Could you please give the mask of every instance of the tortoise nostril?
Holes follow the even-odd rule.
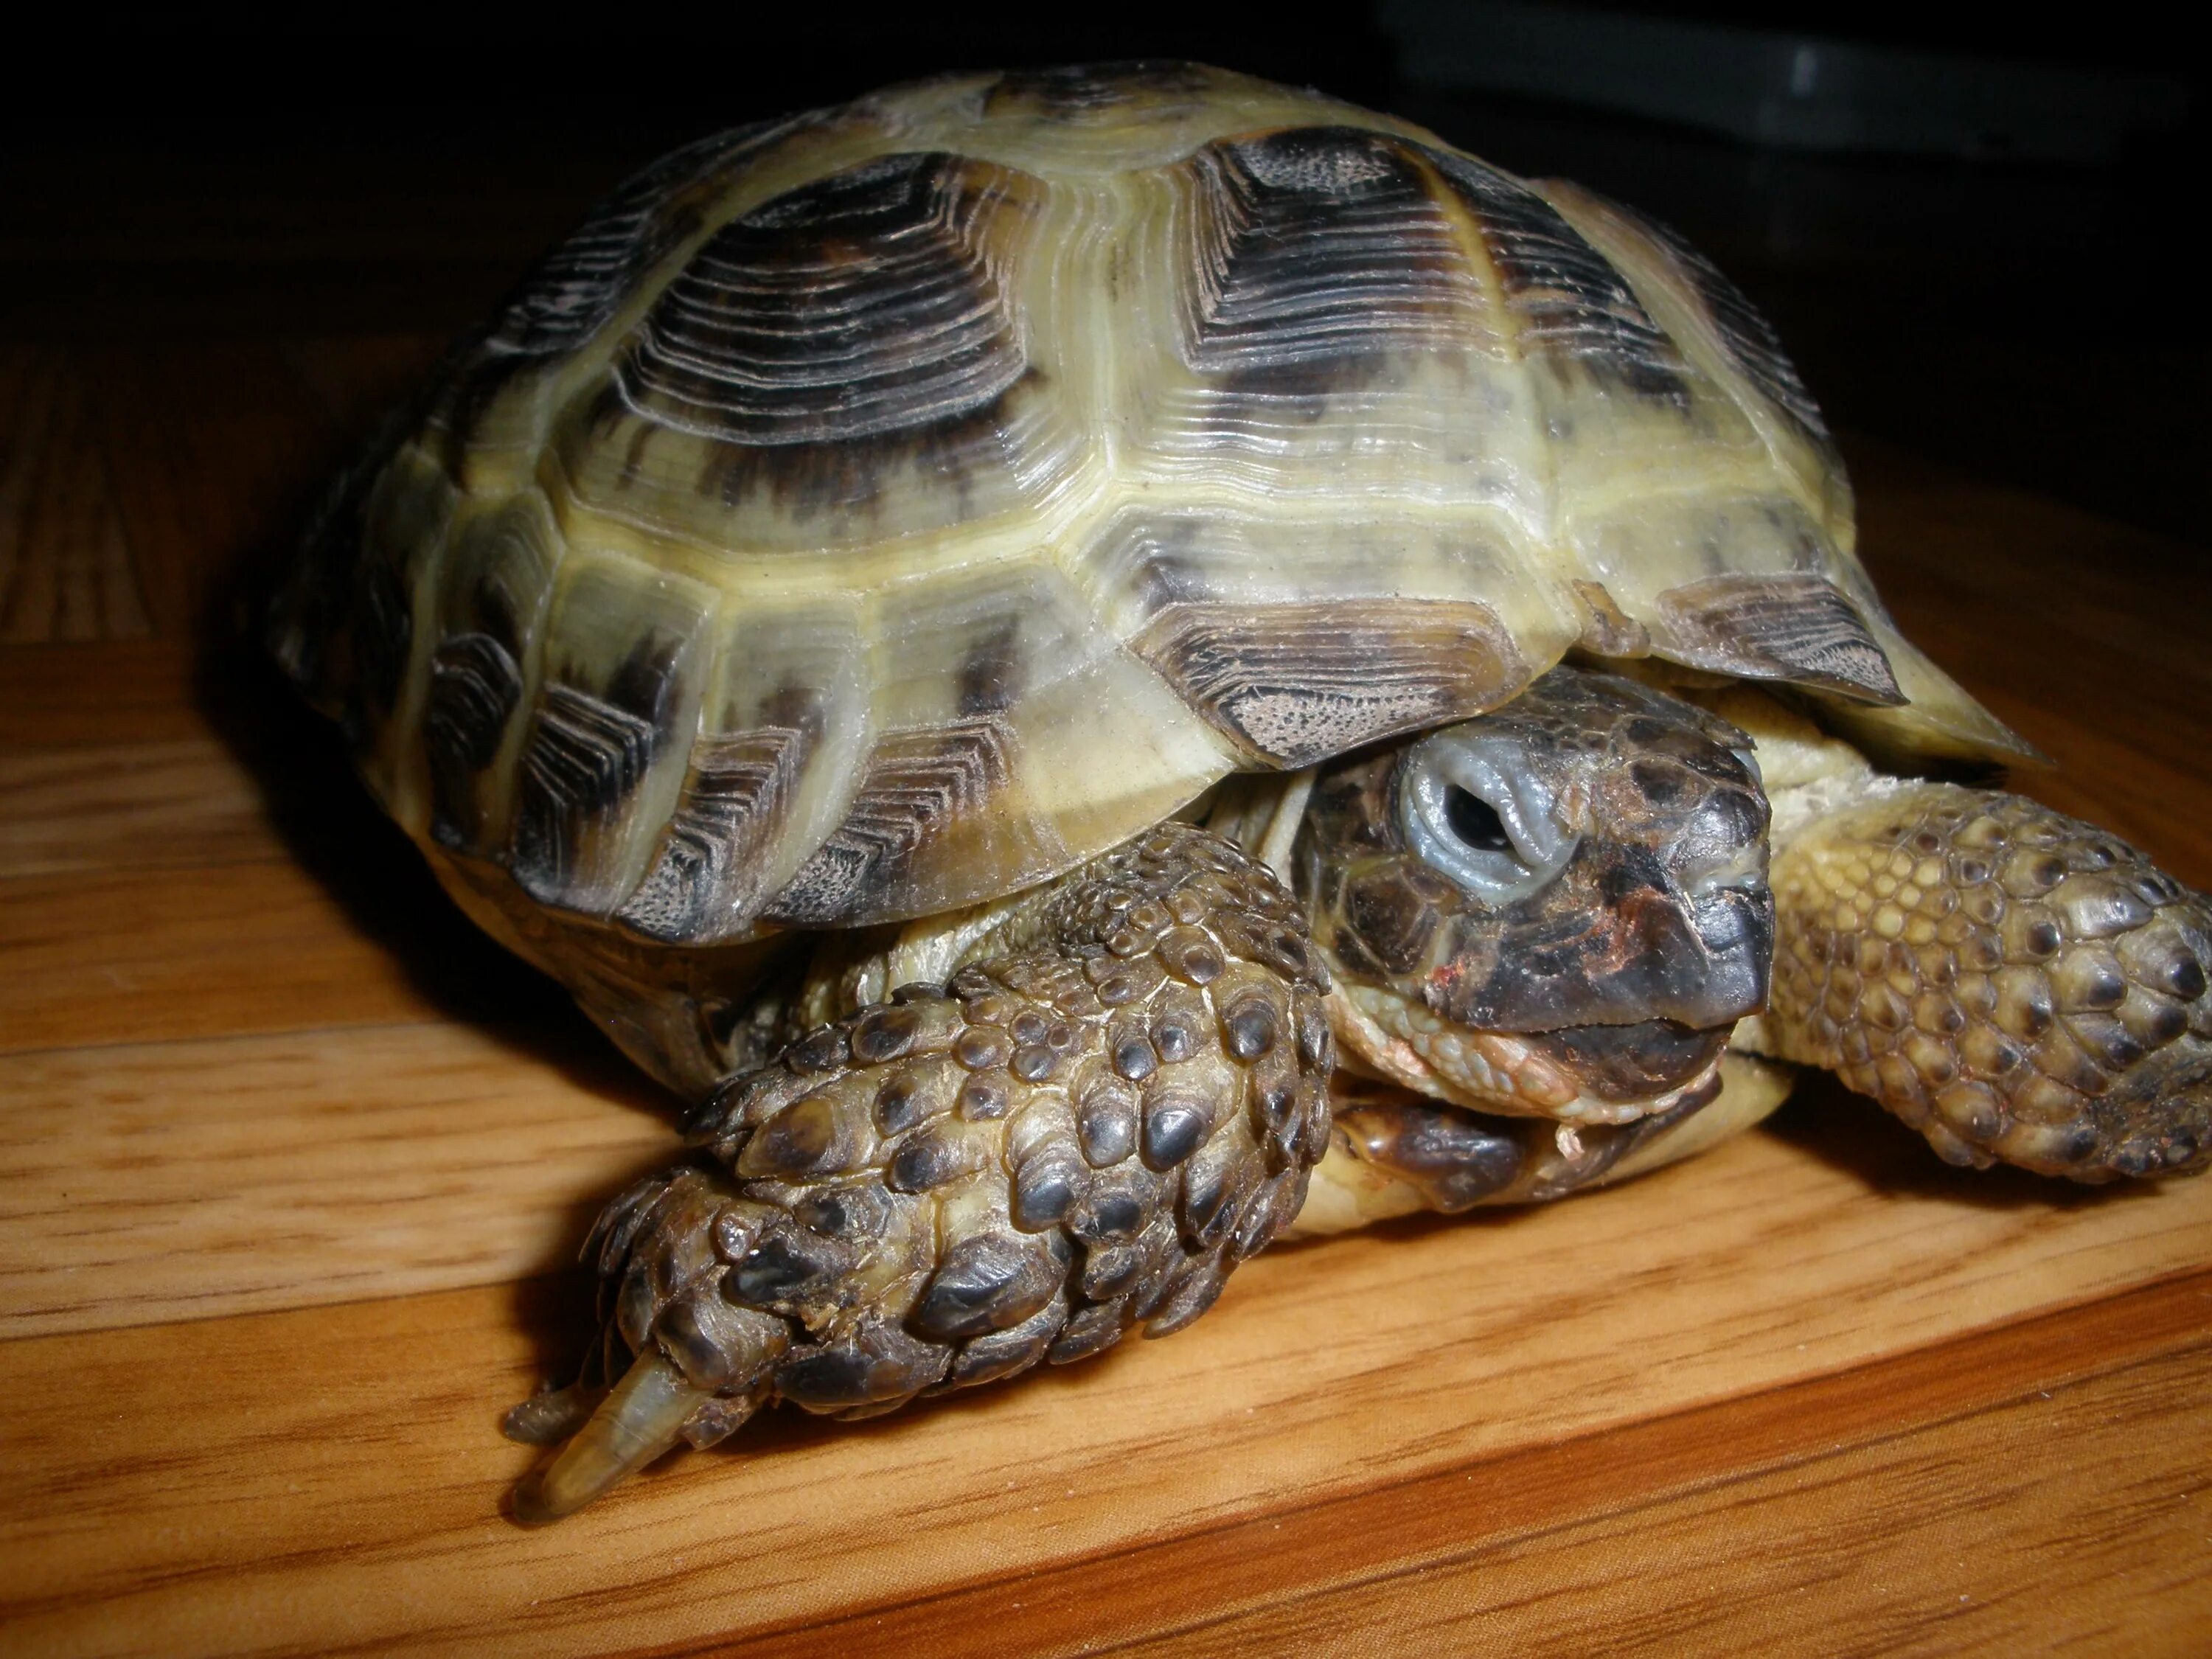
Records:
[[[1693,868],[1678,872],[1684,890],[1693,901],[1705,901],[1725,889],[1757,894],[1766,890],[1769,880],[1767,848],[1763,840],[1746,843],[1724,857],[1707,860]]]
[[[1497,810],[1492,805],[1459,785],[1449,785],[1445,791],[1445,815],[1451,830],[1468,847],[1484,850],[1509,851],[1514,845]]]

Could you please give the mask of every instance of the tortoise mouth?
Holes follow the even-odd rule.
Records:
[[[1577,1081],[1587,1097],[1609,1103],[1624,1104],[1650,1100],[1689,1085],[1713,1066],[1729,1038],[1734,1022],[1700,1029],[1663,1018],[1628,1024],[1571,1026],[1523,1036],[1534,1050]]]

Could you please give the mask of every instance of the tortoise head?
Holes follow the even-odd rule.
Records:
[[[1717,717],[1632,680],[1561,668],[1496,712],[1341,761],[1319,776],[1297,844],[1297,877],[1320,944],[1363,1030],[1345,1033],[1364,1058],[1405,1082],[1443,1081],[1463,1103],[1601,1121],[1636,1115],[1710,1073],[1733,1024],[1765,1003],[1775,917],[1767,880],[1768,809],[1748,737]]]

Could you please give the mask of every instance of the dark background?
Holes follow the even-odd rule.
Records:
[[[1319,24],[1280,11],[1117,7],[1072,0],[1012,10],[947,7],[888,21],[842,4],[766,21],[742,8],[399,9],[340,27],[306,16],[260,22],[211,12],[13,42],[0,133],[0,341],[208,333],[446,333],[483,314],[528,261],[626,171],[699,132],[945,69],[1140,56],[1195,57],[1398,111],[1515,172],[1571,175],[1670,222],[1711,254],[1770,314],[1836,425],[2178,538],[2177,560],[2212,547],[2203,484],[2212,471],[2211,336],[2198,283],[2205,153],[2203,57],[2181,25],[2157,25],[2147,7],[2071,12],[2047,25],[1875,5],[1627,4],[1610,13],[1679,30],[1657,73],[1694,86],[1719,40],[1857,46],[1972,76],[1975,64],[2059,70],[2105,103],[2151,84],[2142,122],[2102,154],[2039,159],[2035,131],[1991,131],[1959,154],[1838,152],[1778,146],[1565,97],[1472,85],[1433,49],[1486,9],[1407,0],[1340,5]]]

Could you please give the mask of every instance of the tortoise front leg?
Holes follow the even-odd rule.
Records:
[[[1985,1167],[1996,1159],[2087,1182],[2197,1170],[2212,1158],[2212,1008],[2204,963],[2212,959],[2212,905],[2109,834],[2016,794],[1881,779],[1778,841],[1771,872],[1778,913],[1771,1006],[1748,1045],[1785,1059],[1826,1067],[1921,1131],[1948,1162]]]
[[[839,1417],[872,1416],[915,1398],[1103,1352],[1134,1325],[1165,1335],[1205,1312],[1235,1265],[1267,1244],[1297,1213],[1328,1135],[1327,982],[1288,895],[1266,870],[1213,836],[1169,824],[1012,908],[980,955],[940,987],[912,986],[813,1033],[708,1097],[688,1124],[700,1158],[642,1183],[609,1206],[595,1235],[605,1324],[602,1370],[621,1380],[550,1463],[516,1492],[517,1517],[539,1522],[570,1512],[680,1439],[711,1444],[776,1399]],[[520,1409],[510,1431],[533,1439],[570,1426],[561,1399]]]

